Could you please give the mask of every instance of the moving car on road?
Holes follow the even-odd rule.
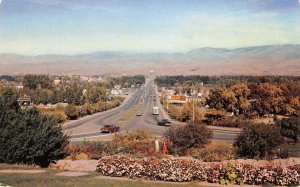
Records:
[[[163,120],[159,120],[157,123],[158,125],[163,126],[170,126],[172,122],[168,119],[161,119]]]
[[[100,129],[100,132],[103,133],[109,133],[118,132],[120,129],[121,128],[113,124],[111,125],[104,125],[104,127]]]
[[[136,114],[136,116],[142,116],[142,112],[140,111],[139,110]]]

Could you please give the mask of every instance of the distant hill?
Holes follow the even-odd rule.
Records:
[[[148,73],[150,69],[154,70],[158,75],[167,74],[172,75],[177,74],[226,75],[226,74],[235,75],[245,74],[250,75],[300,75],[300,45],[272,45],[268,46],[262,46],[232,49],[214,48],[198,48],[185,53],[151,53],[147,54],[137,53],[126,53],[110,51],[101,51],[88,54],[78,55],[53,55],[25,56],[13,54],[0,54],[0,74],[15,74],[42,73],[59,75],[78,74],[92,75],[99,74],[122,74],[127,75],[144,73]]]

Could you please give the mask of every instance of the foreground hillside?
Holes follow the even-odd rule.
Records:
[[[109,52],[97,52],[89,54],[79,55],[54,55],[30,56],[23,56],[11,54],[4,54],[0,55],[0,74],[21,74],[28,73],[65,74],[133,74],[147,73],[152,68],[158,75],[167,74],[171,75],[178,74],[197,74],[208,75],[241,74],[262,75],[266,74],[271,75],[300,75],[300,45],[280,45],[278,46],[264,46],[233,49],[211,48],[200,48],[184,53],[153,53],[149,54],[133,53]]]

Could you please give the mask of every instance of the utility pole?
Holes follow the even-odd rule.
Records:
[[[195,112],[194,99],[194,92],[192,96],[193,104],[193,125],[195,121]]]

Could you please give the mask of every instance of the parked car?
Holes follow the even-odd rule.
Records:
[[[158,125],[163,126],[170,126],[172,122],[168,119],[161,119],[163,120],[159,120],[157,123]]]
[[[121,128],[113,124],[111,125],[104,125],[104,127],[100,129],[100,132],[103,133],[109,133],[118,132],[120,129]]]
[[[142,116],[142,112],[140,111],[139,110],[136,114],[136,116]]]

